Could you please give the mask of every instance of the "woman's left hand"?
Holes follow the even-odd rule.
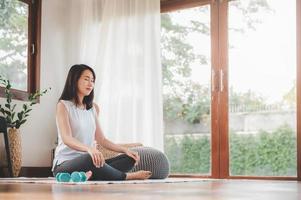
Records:
[[[139,156],[138,152],[133,151],[129,150],[126,150],[125,153],[127,155],[135,160],[135,165],[137,165],[140,160],[140,156]]]

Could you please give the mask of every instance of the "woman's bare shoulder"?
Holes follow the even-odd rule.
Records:
[[[63,100],[60,100],[57,104],[57,112],[66,112],[67,110],[65,104],[64,105]]]

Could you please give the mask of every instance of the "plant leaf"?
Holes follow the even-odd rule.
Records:
[[[27,121],[25,119],[23,120],[19,123],[19,127]]]
[[[14,111],[16,106],[16,104],[14,104],[11,110]]]
[[[32,111],[32,109],[28,109],[25,113],[30,113],[28,112]]]
[[[11,118],[13,120],[15,116],[15,112],[13,112]]]
[[[23,119],[22,118],[23,113],[21,112],[20,111],[17,115],[19,120]]]
[[[4,113],[8,116],[10,117],[11,116],[11,112],[6,110],[4,110]]]

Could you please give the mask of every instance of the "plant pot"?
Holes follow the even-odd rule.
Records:
[[[22,161],[22,154],[21,139],[20,130],[15,128],[10,128],[8,131],[8,137],[10,152],[10,154],[12,166],[13,177],[18,177],[19,174],[21,169]]]

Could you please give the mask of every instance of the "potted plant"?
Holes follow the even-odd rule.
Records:
[[[16,177],[18,176],[21,169],[22,160],[21,149],[21,144],[20,129],[21,125],[25,123],[29,114],[32,110],[32,106],[37,103],[38,97],[42,96],[48,92],[51,88],[46,89],[42,91],[37,91],[34,93],[29,94],[28,98],[28,102],[23,104],[21,110],[17,113],[16,108],[17,104],[13,103],[12,98],[11,87],[10,81],[4,78],[0,74],[0,86],[3,86],[5,90],[4,93],[4,97],[6,101],[3,106],[0,103],[0,112],[5,118],[9,128],[8,133],[8,137],[10,148],[10,154],[12,165],[13,176]]]

